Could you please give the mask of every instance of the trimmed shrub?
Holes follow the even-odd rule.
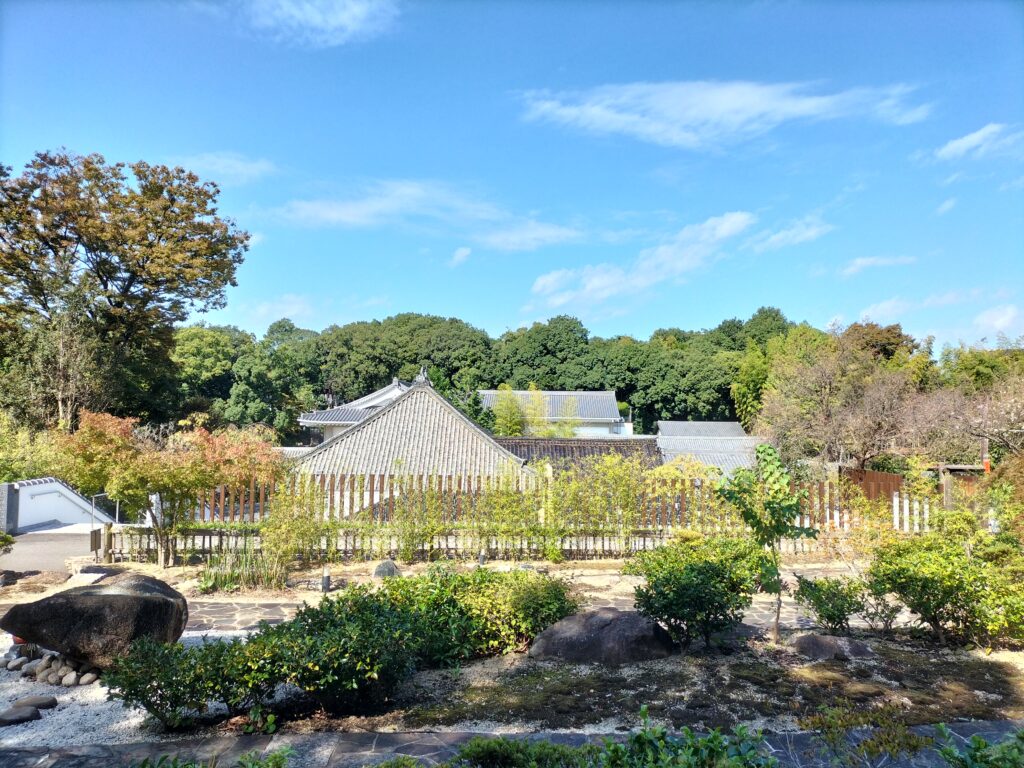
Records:
[[[247,640],[240,640],[209,642],[193,650],[197,664],[201,665],[207,681],[210,696],[224,704],[231,714],[249,712],[262,706],[273,694],[282,677],[277,649],[273,634],[265,631],[266,625]]]
[[[858,580],[826,577],[810,579],[797,575],[798,587],[794,595],[796,602],[813,613],[817,624],[831,634],[845,634],[849,632],[849,621],[852,616],[863,612],[865,607],[864,584]]]
[[[712,635],[732,628],[740,622],[743,610],[750,606],[765,555],[750,541],[728,537],[711,537],[706,539],[683,540],[649,552],[641,553],[628,565],[627,572],[643,575],[647,582],[635,589],[635,599],[638,612],[664,625],[676,641],[686,649],[695,637],[703,637],[706,646],[710,646]]]
[[[414,624],[408,612],[366,586],[350,586],[337,597],[325,597],[318,606],[301,608],[293,620],[271,627],[265,627],[261,632],[286,680],[307,692],[328,711],[344,710],[359,704],[381,704],[411,671],[415,663]]]
[[[863,607],[860,613],[871,629],[886,635],[891,635],[894,622],[902,611],[902,605],[892,600],[885,585],[870,577],[864,582]]]
[[[982,566],[968,557],[962,546],[946,541],[941,534],[925,534],[883,546],[878,551],[869,571],[870,577],[876,588],[894,594],[932,630],[940,642],[944,642],[948,632],[967,639],[983,633],[985,624],[982,607],[986,597],[988,575]]]
[[[473,621],[473,644],[477,655],[499,654],[525,649],[536,635],[559,620],[577,611],[580,606],[566,582],[530,571],[518,570],[501,573],[479,568],[470,574],[468,587],[459,600]]]
[[[104,682],[109,686],[108,699],[120,699],[126,707],[140,707],[168,729],[177,729],[191,724],[195,717],[206,710],[209,693],[209,670],[198,661],[197,649],[188,649],[179,644],[166,644],[144,637],[134,642],[128,655],[117,660],[111,668],[104,673]]]

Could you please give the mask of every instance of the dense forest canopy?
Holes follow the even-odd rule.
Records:
[[[865,322],[824,330],[788,320],[779,309],[763,306],[746,319],[730,318],[709,329],[661,328],[647,339],[594,337],[576,317],[559,316],[493,337],[460,319],[408,313],[309,331],[284,318],[272,324],[261,338],[235,327],[183,323],[194,313],[222,306],[250,237],[218,212],[219,188],[183,169],[139,163],[110,165],[100,155],[78,156],[63,151],[38,154],[18,177],[0,165],[0,441],[17,449],[32,433],[52,426],[74,431],[81,411],[101,411],[171,430],[183,427],[266,426],[284,444],[306,439],[296,420],[301,412],[348,402],[426,367],[434,386],[481,425],[494,426],[494,414],[481,411],[478,388],[615,390],[622,414],[632,416],[637,433],[653,433],[657,420],[740,420],[746,428],[772,439],[786,459],[816,458],[867,466],[888,466],[909,455],[929,455],[935,460],[978,461],[984,440],[994,456],[1024,452],[1024,340],[1001,339],[995,348],[951,346],[935,356],[931,339],[915,339],[898,326]]]

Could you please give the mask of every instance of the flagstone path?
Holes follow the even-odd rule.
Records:
[[[459,745],[480,734],[459,732],[436,733],[349,733],[283,734],[268,736],[215,737],[192,741],[85,746],[60,748],[10,748],[0,751],[0,767],[5,768],[132,768],[147,758],[154,762],[164,755],[206,760],[216,757],[220,768],[233,768],[239,757],[251,753],[263,755],[286,746],[295,751],[287,768],[354,768],[373,765],[399,755],[416,757],[429,767],[453,756]],[[768,735],[767,746],[784,768],[825,768],[829,763],[818,752],[809,733]],[[959,742],[964,743],[975,733],[994,743],[1024,727],[1024,721],[980,721],[951,724],[950,728]],[[939,768],[947,765],[932,749],[925,749],[914,756],[887,763],[887,768]],[[512,738],[545,739],[574,746],[601,742],[602,736],[564,733],[537,733]],[[926,727],[913,729],[929,737],[935,731]],[[623,734],[612,734],[613,738],[622,739]]]

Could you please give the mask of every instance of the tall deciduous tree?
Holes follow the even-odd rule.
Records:
[[[167,416],[173,396],[172,367],[169,363],[173,324],[184,320],[192,312],[224,306],[224,288],[235,283],[235,271],[247,247],[248,235],[217,213],[218,188],[183,169],[145,163],[109,163],[100,155],[79,156],[63,151],[38,153],[19,176],[12,177],[7,167],[0,174],[0,323],[48,326],[70,307],[73,293],[101,348],[103,358],[118,373],[107,382],[112,404],[118,411],[151,417]]]

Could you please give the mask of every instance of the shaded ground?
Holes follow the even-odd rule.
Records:
[[[486,730],[509,732],[569,729],[584,732],[612,732],[637,726],[640,707],[647,704],[653,719],[671,727],[726,728],[743,723],[772,732],[796,731],[798,720],[825,706],[847,702],[858,708],[893,704],[901,708],[909,724],[1024,718],[1024,653],[1006,651],[986,657],[983,653],[941,649],[922,641],[869,641],[877,654],[871,658],[846,661],[811,662],[783,648],[754,639],[725,654],[717,652],[690,654],[617,668],[532,661],[522,653],[480,661],[458,670],[422,671],[399,692],[392,708],[377,715],[341,718],[315,716],[290,726],[302,730]]]

